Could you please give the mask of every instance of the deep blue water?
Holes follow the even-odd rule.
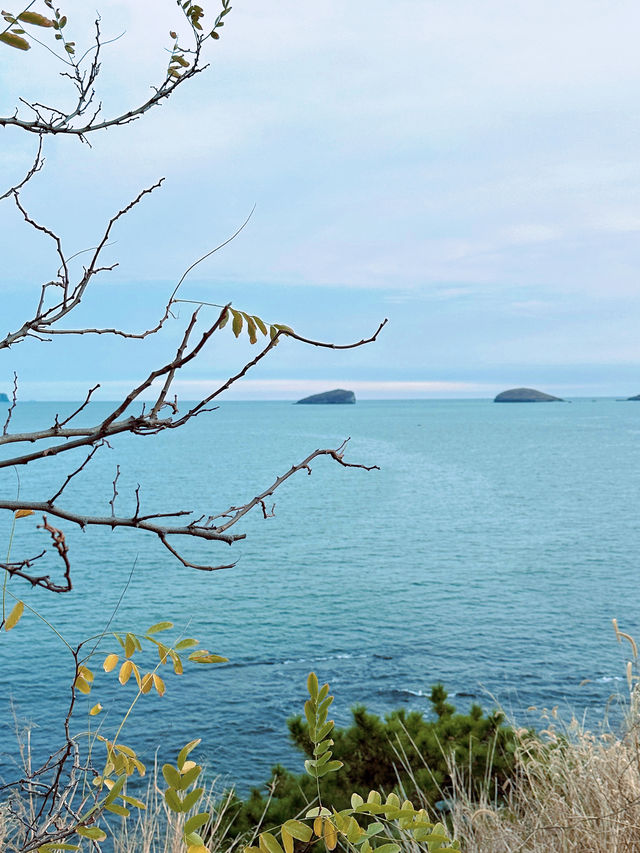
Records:
[[[238,525],[249,538],[233,546],[181,543],[195,562],[241,558],[235,569],[208,575],[180,566],[152,535],[66,528],[73,566],[74,592],[57,597],[12,580],[10,588],[39,610],[72,644],[101,631],[135,568],[113,627],[141,632],[154,621],[169,619],[212,651],[226,655],[231,663],[167,678],[167,695],[143,697],[121,737],[150,762],[159,743],[163,757],[176,752],[189,738],[202,737],[202,753],[211,774],[221,773],[242,787],[264,781],[276,760],[296,769],[301,760],[287,743],[286,718],[301,708],[309,669],[332,684],[336,722],[348,722],[350,706],[360,702],[378,713],[403,705],[427,711],[429,686],[442,680],[461,709],[475,700],[490,708],[497,701],[520,720],[532,721],[527,706],[571,708],[597,725],[612,692],[623,689],[625,650],[616,643],[610,621],[615,615],[622,629],[640,636],[639,579],[640,405],[600,399],[549,405],[495,405],[487,401],[408,401],[360,402],[355,406],[294,406],[288,403],[227,403],[180,430],[155,437],[114,439],[65,492],[65,505],[107,515],[116,465],[120,465],[118,512],[131,512],[137,482],[145,510],[194,509],[209,514],[246,501],[314,448],[335,446],[351,435],[347,460],[379,464],[381,471],[347,470],[328,460],[317,460],[311,477],[299,472],[276,494],[276,517],[265,521],[259,512]],[[27,612],[15,630],[0,637],[0,766],[6,775],[15,746],[10,699],[21,722],[32,720],[34,750],[44,752],[55,739],[67,692],[60,674],[70,670],[68,651],[43,623]],[[49,496],[83,456],[69,456],[20,469],[21,498]],[[132,686],[113,691],[113,676],[98,673],[93,696],[80,699],[76,728],[86,727],[85,710],[99,700],[110,710],[104,725],[108,731]],[[50,423],[55,411],[71,411],[71,404],[20,404],[13,423],[14,430]],[[44,538],[34,517],[18,521],[12,556],[37,553]],[[15,495],[16,472],[0,470],[1,494]],[[7,544],[11,520],[7,512],[0,519],[0,541]],[[107,404],[94,404],[92,414],[98,417]]]

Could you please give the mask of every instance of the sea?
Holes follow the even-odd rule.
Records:
[[[153,436],[123,436],[112,438],[68,484],[58,504],[89,515],[132,514],[138,486],[142,513],[189,511],[206,517],[246,503],[315,449],[336,448],[349,437],[344,460],[380,469],[345,468],[330,458],[319,458],[287,480],[267,503],[268,518],[257,508],[233,528],[247,537],[233,545],[172,540],[190,562],[212,564],[237,561],[236,567],[209,573],[182,566],[153,534],[120,529],[85,529],[48,518],[66,533],[74,590],[58,596],[13,578],[7,588],[28,606],[18,626],[0,636],[0,775],[6,780],[15,773],[19,741],[28,741],[36,762],[61,743],[74,663],[68,647],[82,643],[95,678],[90,696],[78,695],[71,722],[72,731],[114,735],[137,692],[133,680],[123,687],[101,667],[106,654],[121,651],[111,631],[143,633],[153,622],[172,621],[166,640],[192,639],[229,662],[207,665],[189,663],[181,676],[164,667],[165,695],[142,695],[118,735],[147,765],[172,759],[187,741],[202,738],[195,755],[212,777],[243,792],[266,781],[274,763],[301,771],[302,758],[289,743],[286,719],[301,711],[310,670],[331,685],[335,723],[347,725],[357,704],[381,715],[400,707],[430,714],[430,686],[443,683],[457,709],[501,707],[516,724],[542,727],[575,717],[592,728],[618,724],[630,644],[617,642],[611,622],[640,639],[640,404],[612,399],[574,399],[560,404],[497,404],[487,400],[360,401],[355,405],[298,406],[287,402],[226,402],[180,429]],[[2,495],[28,501],[49,498],[86,457],[75,451],[0,472]],[[30,557],[47,548],[39,567],[60,580],[63,571],[38,514],[16,520],[6,511],[0,515],[1,559]],[[73,412],[72,403],[19,403],[10,426],[14,432],[40,428]],[[105,416],[111,406],[96,402],[77,419],[87,424]],[[134,656],[142,668],[158,663],[152,646]],[[7,445],[2,454],[30,451],[32,445]],[[86,712],[99,701],[105,710],[93,718]]]

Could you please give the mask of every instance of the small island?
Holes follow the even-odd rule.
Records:
[[[335,390],[324,392],[306,397],[297,401],[297,404],[355,404],[356,400],[354,392],[341,389],[335,389]]]
[[[526,388],[517,388],[503,391],[495,397],[494,402],[501,403],[521,402],[524,403],[563,401],[562,399],[534,389]]]
[[[627,401],[640,401],[640,394],[627,398]]]
[[[9,402],[9,399],[6,393],[4,393],[0,392],[0,403]]]

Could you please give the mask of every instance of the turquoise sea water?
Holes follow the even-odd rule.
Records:
[[[136,631],[167,618],[231,662],[168,679],[165,697],[147,696],[133,713],[121,738],[151,762],[158,743],[163,759],[197,736],[211,775],[219,773],[243,787],[264,781],[276,760],[296,769],[301,760],[288,744],[285,721],[304,701],[306,674],[313,669],[333,686],[336,722],[346,723],[353,703],[381,713],[401,705],[427,710],[429,685],[442,680],[462,709],[474,700],[490,708],[497,701],[523,721],[533,721],[528,706],[571,708],[597,724],[613,691],[624,690],[624,649],[616,644],[610,621],[616,616],[622,629],[640,636],[639,580],[640,404],[578,399],[569,404],[496,405],[486,401],[363,401],[354,406],[294,406],[289,403],[228,403],[177,431],[150,438],[125,437],[111,442],[65,492],[67,505],[98,514],[108,513],[116,464],[120,465],[118,512],[131,512],[138,482],[144,510],[193,509],[209,514],[246,501],[313,449],[335,446],[351,435],[347,460],[380,465],[380,471],[347,470],[326,459],[315,462],[312,477],[300,472],[276,494],[276,517],[265,521],[258,512],[239,525],[249,538],[233,547],[182,543],[186,554],[195,561],[240,559],[236,569],[209,575],[182,567],[151,535],[96,530],[83,533],[66,524],[75,588],[68,596],[54,596],[13,581],[10,586],[73,643],[102,630],[134,569],[113,627]],[[7,777],[15,747],[10,701],[20,722],[34,721],[33,748],[42,755],[55,739],[68,691],[59,675],[71,663],[59,639],[28,613],[11,634],[0,637],[0,766]],[[44,461],[19,471],[21,498],[48,496],[84,456]],[[79,699],[78,730],[86,726],[85,710],[99,699],[108,710],[107,728],[116,720],[126,689],[113,690],[113,675],[98,674],[93,696]],[[12,427],[16,430],[40,425],[73,408],[71,403],[19,405]],[[43,535],[33,518],[18,521],[13,556],[38,553]],[[0,470],[2,494],[15,495],[16,472]],[[11,518],[0,518],[0,540],[7,543]],[[94,404],[90,417],[101,416],[107,404]]]

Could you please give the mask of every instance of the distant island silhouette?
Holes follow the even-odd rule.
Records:
[[[354,392],[342,389],[336,389],[309,396],[297,401],[297,404],[355,404],[356,400]]]
[[[500,393],[494,398],[494,402],[501,403],[521,402],[523,403],[544,402],[563,401],[562,399],[545,393],[535,389],[525,388],[516,388],[504,391]]]
[[[628,401],[640,401],[640,394],[627,398]]]

